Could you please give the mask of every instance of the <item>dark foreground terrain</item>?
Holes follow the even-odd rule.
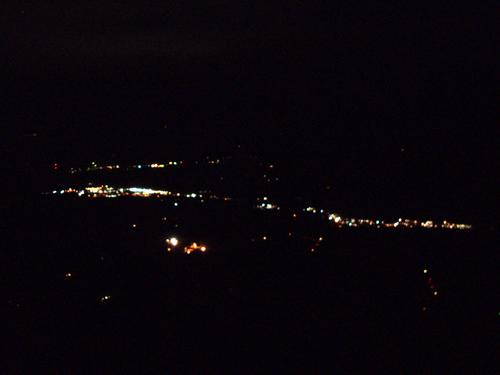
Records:
[[[493,233],[479,229],[463,232],[350,229],[336,229],[306,220],[293,224],[273,213],[247,212],[236,205],[209,206],[202,210],[194,206],[177,211],[162,203],[138,199],[92,200],[46,196],[9,204],[2,228],[3,247],[1,257],[3,327],[0,373],[50,373],[54,374],[226,372],[321,373],[399,373],[410,374],[451,373],[498,373],[496,358],[498,351],[498,298],[495,274],[498,264]],[[205,241],[209,250],[203,253],[166,252],[165,238],[174,235],[185,241]]]

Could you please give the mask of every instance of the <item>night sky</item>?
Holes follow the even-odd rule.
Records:
[[[1,111],[1,148],[8,161],[16,168],[42,168],[55,161],[67,164],[110,159],[149,159],[175,154],[183,157],[190,152],[216,154],[233,153],[239,143],[244,151],[291,163],[307,178],[333,181],[339,195],[358,209],[374,210],[389,206],[409,214],[423,212],[488,222],[496,219],[495,134],[491,131],[495,113],[492,71],[494,61],[492,11],[485,6],[463,7],[443,1],[430,7],[396,3],[294,1],[268,2],[142,2],[138,7],[119,2],[53,2],[49,4],[9,1],[1,4],[2,90],[6,95]]]

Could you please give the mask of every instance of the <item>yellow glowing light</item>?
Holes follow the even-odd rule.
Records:
[[[262,238],[263,240],[267,240],[267,236],[263,236]]]
[[[189,254],[193,252],[198,250],[202,252],[205,252],[207,249],[207,247],[203,245],[199,245],[198,243],[194,242],[191,245],[184,247],[184,252],[187,254]]]
[[[428,272],[428,269],[424,269],[423,272],[425,274],[429,273]]]
[[[69,273],[65,273],[65,277],[68,278],[72,277],[72,273],[68,272]]]
[[[175,247],[176,246],[177,246],[179,242],[177,238],[176,237],[172,237],[168,239],[165,241]]]
[[[436,291],[434,291],[433,295],[436,296],[438,295],[438,292]]]

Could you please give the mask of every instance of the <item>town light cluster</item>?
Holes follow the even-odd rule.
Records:
[[[162,169],[172,167],[179,167],[185,165],[185,162],[181,160],[171,160],[169,161],[159,162],[138,164],[130,165],[108,164],[102,165],[95,162],[90,163],[87,167],[77,168],[73,167],[69,168],[69,173],[74,174],[85,172],[104,171],[122,170],[124,171],[137,170],[158,169]],[[196,161],[192,164],[198,165],[200,164],[217,165],[221,163],[221,159],[212,159],[208,157],[201,161]],[[59,164],[55,162],[52,166],[52,170],[59,170]]]
[[[194,252],[199,252],[203,253],[207,251],[207,246],[203,244],[199,244],[196,242],[192,242],[192,243],[188,245],[183,247],[183,253],[188,254],[188,255]],[[167,251],[170,252],[174,251],[174,249],[179,247],[180,243],[180,241],[176,238],[178,237],[171,237],[166,239],[167,247]]]
[[[386,228],[406,228],[410,229],[423,228],[435,228],[447,229],[468,230],[472,228],[471,224],[453,223],[446,220],[439,223],[429,220],[420,220],[403,218],[399,218],[394,221],[385,221],[381,219],[357,218],[344,217],[336,213],[331,213],[326,210],[309,206],[303,209],[304,212],[312,214],[319,214],[328,219],[336,227],[363,227]],[[294,218],[296,218],[298,214],[294,213]]]
[[[232,198],[226,197],[219,197],[206,191],[194,193],[182,193],[165,190],[140,187],[115,187],[107,185],[101,185],[99,186],[89,186],[82,188],[70,188],[58,190],[53,190],[51,193],[55,195],[72,194],[88,198],[112,198],[128,196],[131,197],[142,197],[146,198],[153,197],[168,197],[179,198],[198,199],[202,201],[205,199],[216,199],[229,200]]]

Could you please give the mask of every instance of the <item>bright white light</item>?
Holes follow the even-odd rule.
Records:
[[[144,188],[132,187],[128,189],[128,190],[134,193],[150,194],[154,194],[156,191],[152,189],[146,188]]]
[[[177,246],[179,242],[177,238],[175,237],[172,237],[166,241],[171,244],[171,245],[175,247],[176,246]]]

